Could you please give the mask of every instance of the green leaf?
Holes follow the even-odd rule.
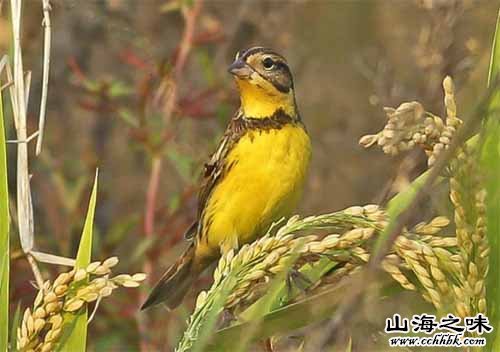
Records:
[[[10,335],[10,350],[13,351],[17,351],[17,330],[20,325],[21,319],[21,302],[18,302],[12,321]]]
[[[188,327],[186,330],[175,351],[178,352],[201,352],[206,350],[206,346],[212,334],[219,316],[223,309],[224,303],[229,294],[234,288],[237,281],[233,272],[231,272],[221,283],[214,295],[207,297],[205,302],[200,309],[196,308],[190,318]]]
[[[251,324],[246,331],[246,335],[240,340],[237,348],[232,350],[236,352],[242,352],[247,351],[253,337],[258,329],[262,319],[268,312],[272,311],[275,306],[280,303],[280,297],[287,297],[287,289],[284,284],[291,269],[298,258],[298,254],[296,251],[284,264],[284,270],[277,276],[273,280],[269,289],[269,293],[263,296],[258,302],[258,304],[252,306],[253,310],[244,311],[248,314],[243,319],[248,318],[251,320]]]
[[[500,334],[497,333],[500,328],[500,294],[499,290],[500,282],[500,216],[500,188],[498,182],[500,179],[500,126],[499,115],[494,118],[490,118],[484,128],[485,134],[481,152],[481,174],[486,175],[487,205],[487,226],[488,238],[490,246],[490,256],[489,271],[487,281],[487,290],[488,314],[494,328],[495,344],[494,350],[499,350],[500,346]]]
[[[116,80],[112,82],[109,92],[111,97],[117,97],[130,96],[133,91],[132,87],[124,82]]]
[[[209,50],[199,50],[197,57],[201,66],[203,75],[206,82],[208,86],[213,86],[215,83],[216,79],[214,65],[214,61],[208,51]]]
[[[290,292],[285,282],[284,278],[281,278],[269,288],[267,293],[244,311],[239,318],[246,321],[257,319],[270,312],[283,307],[291,300],[295,298],[300,292],[300,290],[294,290],[294,292]],[[334,268],[338,264],[327,258],[323,258],[313,265],[307,264],[299,269],[300,274],[304,276],[306,280],[311,283],[315,283],[326,273]],[[305,282],[302,285],[302,289],[307,289],[310,285]]]
[[[497,19],[495,31],[493,39],[492,48],[488,73],[488,82],[487,80],[488,88],[491,84],[491,81],[496,78],[500,70],[500,40],[498,40],[499,31],[500,23],[500,11],[499,11]]]
[[[489,271],[487,279],[487,291],[488,313],[490,321],[494,327],[493,333],[488,338],[487,350],[496,351],[500,350],[500,334],[497,332],[500,327],[500,240],[500,188],[498,182],[500,179],[500,117],[498,112],[500,107],[500,95],[497,93],[493,98],[489,109],[490,113],[483,126],[481,133],[481,174],[485,175],[486,179],[487,201],[487,226],[488,238],[490,246]],[[499,78],[500,68],[500,42],[499,38],[500,28],[500,12],[499,12],[492,46],[492,50],[488,78],[488,87],[494,80]]]
[[[206,350],[206,346],[209,339],[212,335],[216,325],[218,317],[224,306],[224,302],[230,293],[229,287],[232,286],[232,282],[227,286],[223,287],[220,293],[215,299],[212,307],[207,315],[206,315],[204,323],[201,326],[198,337],[192,347],[191,352],[202,352]],[[234,281],[234,279],[230,277],[230,281]]]
[[[257,325],[254,321],[243,323],[227,328],[221,330],[216,333],[207,351],[232,351],[240,345],[241,341],[257,341],[272,336],[298,329],[308,325],[312,323],[319,322],[328,318],[334,313],[337,308],[338,304],[342,302],[345,292],[350,292],[355,284],[355,280],[345,280],[338,285],[326,291],[280,309],[274,311],[266,315],[260,319]]]
[[[8,336],[9,290],[9,222],[8,199],[7,176],[6,149],[3,113],[3,106],[1,92],[0,93],[0,351],[7,351],[8,341]]]
[[[137,118],[136,117],[130,110],[126,109],[121,109],[120,111],[119,109],[118,116],[123,119],[122,120],[130,126],[136,128],[138,128],[140,124]]]
[[[403,213],[415,198],[422,187],[425,183],[429,175],[429,171],[426,171],[411,183],[409,187],[392,198],[388,204],[387,212],[389,217],[389,223],[378,237],[374,246],[374,255],[376,255],[387,241],[389,236],[393,230],[398,216]]]
[[[61,340],[60,351],[75,352],[82,352],[86,351],[86,346],[88,318],[87,310],[86,308],[77,314],[65,313],[64,319],[65,323],[65,331]],[[90,263],[92,246],[93,226],[94,217],[96,202],[98,179],[97,181],[98,173],[96,170],[96,175],[85,222],[76,259],[76,268],[84,268]]]
[[[419,190],[425,182],[428,176],[429,172],[427,171],[421,175],[414,180],[408,187],[408,188],[394,196],[389,202],[387,211],[391,217],[395,217],[403,211],[411,202]]]
[[[167,151],[167,156],[178,172],[182,178],[186,181],[190,181],[192,172],[193,163],[193,159],[187,155],[180,153],[172,148]]]

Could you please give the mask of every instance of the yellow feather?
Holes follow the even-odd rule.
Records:
[[[262,236],[272,222],[292,214],[300,198],[311,154],[310,140],[304,128],[298,124],[289,124],[280,129],[265,131],[254,131],[244,135],[228,156],[228,162],[237,162],[234,166],[217,186],[210,198],[207,205],[203,222],[209,222],[203,224],[208,231],[206,238],[198,243],[197,253],[203,256],[216,255],[220,251],[219,247],[226,249],[252,241],[258,236]]]
[[[241,106],[245,116],[256,118],[263,118],[271,116],[276,110],[281,109],[287,114],[292,117],[296,115],[293,90],[285,94],[279,91],[270,83],[254,73],[252,76],[252,81],[240,79],[236,79],[240,92]]]

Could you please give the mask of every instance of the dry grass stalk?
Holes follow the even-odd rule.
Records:
[[[39,134],[37,139],[36,150],[36,155],[40,155],[41,151],[43,140],[45,120],[47,99],[48,93],[48,87],[50,64],[51,35],[51,23],[50,16],[51,6],[49,0],[42,0],[43,20],[42,24],[44,28],[44,43],[43,66],[42,93],[41,98],[39,118],[39,124],[38,128]]]
[[[114,289],[120,286],[125,287],[137,287],[145,278],[144,274],[129,275],[125,274],[109,277],[111,270],[118,262],[118,258],[113,257],[101,262],[93,262],[84,269],[74,270],[60,274],[52,283],[47,280],[39,290],[32,307],[25,310],[21,324],[17,331],[17,346],[20,352],[29,351],[53,351],[64,329],[64,313],[73,313],[81,309],[84,305],[101,299],[110,295]]]
[[[17,139],[9,142],[17,144],[17,217],[21,247],[31,267],[38,286],[43,287],[44,280],[38,267],[37,261],[63,265],[73,265],[75,261],[71,259],[34,251],[34,218],[31,194],[28,149],[28,143],[38,136],[36,152],[37,156],[41,150],[46,107],[50,60],[50,0],[42,0],[44,20],[44,54],[42,92],[40,110],[39,129],[30,135],[28,134],[27,111],[30,92],[31,78],[31,71],[24,71],[22,47],[22,0],[10,0],[13,47],[13,64],[11,68],[7,54],[0,59],[0,75],[4,69],[7,77],[7,84],[1,87],[0,90],[9,87],[14,123]]]

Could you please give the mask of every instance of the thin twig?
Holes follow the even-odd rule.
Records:
[[[4,56],[6,59],[5,63],[6,65],[5,70],[6,68],[7,80],[14,83],[9,86],[9,93],[11,98],[11,102],[14,120],[14,126],[17,132],[18,124],[19,126],[17,111],[17,98],[15,92],[15,84],[8,56]]]
[[[31,254],[32,253],[28,253],[26,256],[29,263],[33,272],[37,285],[39,290],[43,289],[43,285],[44,281],[35,259]]]
[[[12,81],[8,81],[8,82],[4,84],[1,86],[0,87],[0,92],[9,87],[13,85],[15,83]],[[1,69],[0,71],[1,73]]]
[[[87,321],[87,324],[90,324],[94,318],[95,315],[97,311],[99,306],[102,299],[102,296],[100,296],[97,300],[90,316]]]
[[[19,143],[17,146],[18,151],[17,170],[17,192],[18,222],[21,244],[24,252],[29,253],[33,247],[34,241],[33,213],[31,202],[31,194],[29,178],[28,147],[26,143]],[[13,90],[16,101],[14,113],[17,117],[17,139],[22,141],[27,139],[26,102],[26,94],[22,59],[21,38],[21,16],[22,0],[12,0],[11,4],[14,46],[14,63],[13,72],[15,85]]]
[[[0,74],[1,74],[6,65],[8,60],[8,56],[6,55],[4,55],[0,60]]]
[[[183,14],[185,22],[185,27],[181,41],[177,58],[175,63],[174,70],[174,79],[178,79],[184,67],[192,47],[196,21],[201,10],[203,0],[198,0],[190,7],[184,9]]]
[[[6,142],[17,144],[18,155],[17,170],[17,216],[20,240],[22,249],[28,260],[38,284],[43,281],[37,265],[37,260],[48,263],[71,266],[75,265],[73,259],[40,252],[33,251],[34,243],[34,232],[33,207],[31,195],[28,152],[28,142],[39,136],[38,142],[40,142],[40,136],[43,132],[43,121],[40,129],[27,137],[27,113],[32,75],[30,71],[24,72],[22,58],[21,35],[21,24],[22,0],[11,0],[12,31],[14,40],[14,64],[12,70],[10,65],[8,56],[3,56],[0,62],[0,73],[5,69],[8,83],[2,86],[1,89],[9,87],[17,139]],[[44,59],[44,83],[41,106],[44,106],[46,102],[49,66],[50,62],[48,56],[50,49],[50,19],[47,18],[50,5],[48,0],[43,0],[45,20],[44,21],[46,36]],[[41,120],[44,120],[45,106],[41,115]],[[47,42],[47,31],[49,31],[49,36]]]
[[[158,156],[153,157],[151,171],[146,196],[146,201],[144,219],[144,235],[147,239],[153,237],[155,233],[155,217],[157,198],[159,187],[162,159]],[[141,338],[141,351],[148,351],[152,349],[149,342],[148,333],[148,319],[144,314],[139,314],[137,318],[138,320],[138,327]],[[153,265],[149,256],[146,256],[142,269],[149,279],[153,266]],[[146,300],[147,296],[145,292],[141,292],[139,295],[139,303],[141,304]]]
[[[25,100],[25,112],[27,112],[29,101],[30,90],[31,82],[31,75],[32,77],[31,71],[26,71],[24,79],[25,79],[24,83],[25,87],[25,96],[24,94]]]
[[[155,211],[157,195],[159,187],[160,174],[161,170],[161,157],[154,157],[152,161],[152,165],[150,177],[146,196],[146,200],[145,217],[144,230],[146,237],[154,235],[155,231]]]
[[[44,19],[43,17],[44,37],[44,50],[43,71],[42,92],[40,108],[39,119],[39,136],[37,140],[36,151],[37,156],[40,154],[42,146],[46,111],[46,107],[48,91],[49,72],[50,66],[50,59],[51,37],[51,25],[50,14],[51,6],[49,0],[42,0]]]
[[[25,140],[7,140],[6,143],[15,144],[24,143],[28,143],[36,137],[37,137],[39,133],[37,130],[36,132],[32,134]]]
[[[59,265],[73,267],[75,266],[75,259],[71,258],[63,257],[50,254],[33,250],[29,253],[39,262]]]
[[[27,141],[27,106],[31,76],[30,71],[25,75],[23,68],[21,41],[21,20],[22,0],[11,0],[11,10],[13,41],[14,52],[13,77],[10,68],[8,60],[6,61],[7,73],[9,81],[13,80],[14,84],[10,89],[15,124],[18,141]],[[34,231],[33,210],[30,185],[28,154],[28,147],[27,143],[17,143],[17,206],[18,224],[21,246],[24,252],[30,265],[37,283],[40,289],[43,287],[43,279],[35,259],[30,253],[34,245]]]
[[[159,96],[158,94],[155,100],[159,99],[164,95],[166,95],[165,105],[163,105],[164,117],[167,122],[172,116],[177,101],[178,89],[178,84],[180,76],[185,66],[187,59],[192,47],[196,21],[201,10],[203,2],[203,0],[196,0],[192,6],[183,9],[183,14],[185,25],[172,72],[171,77],[166,80],[158,90]]]

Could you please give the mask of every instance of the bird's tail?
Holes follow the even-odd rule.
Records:
[[[164,302],[169,309],[174,309],[181,303],[185,295],[198,275],[198,273],[195,269],[196,265],[194,265],[195,253],[195,248],[194,244],[191,244],[181,257],[169,268],[156,285],[141,308],[143,310],[154,305]]]

